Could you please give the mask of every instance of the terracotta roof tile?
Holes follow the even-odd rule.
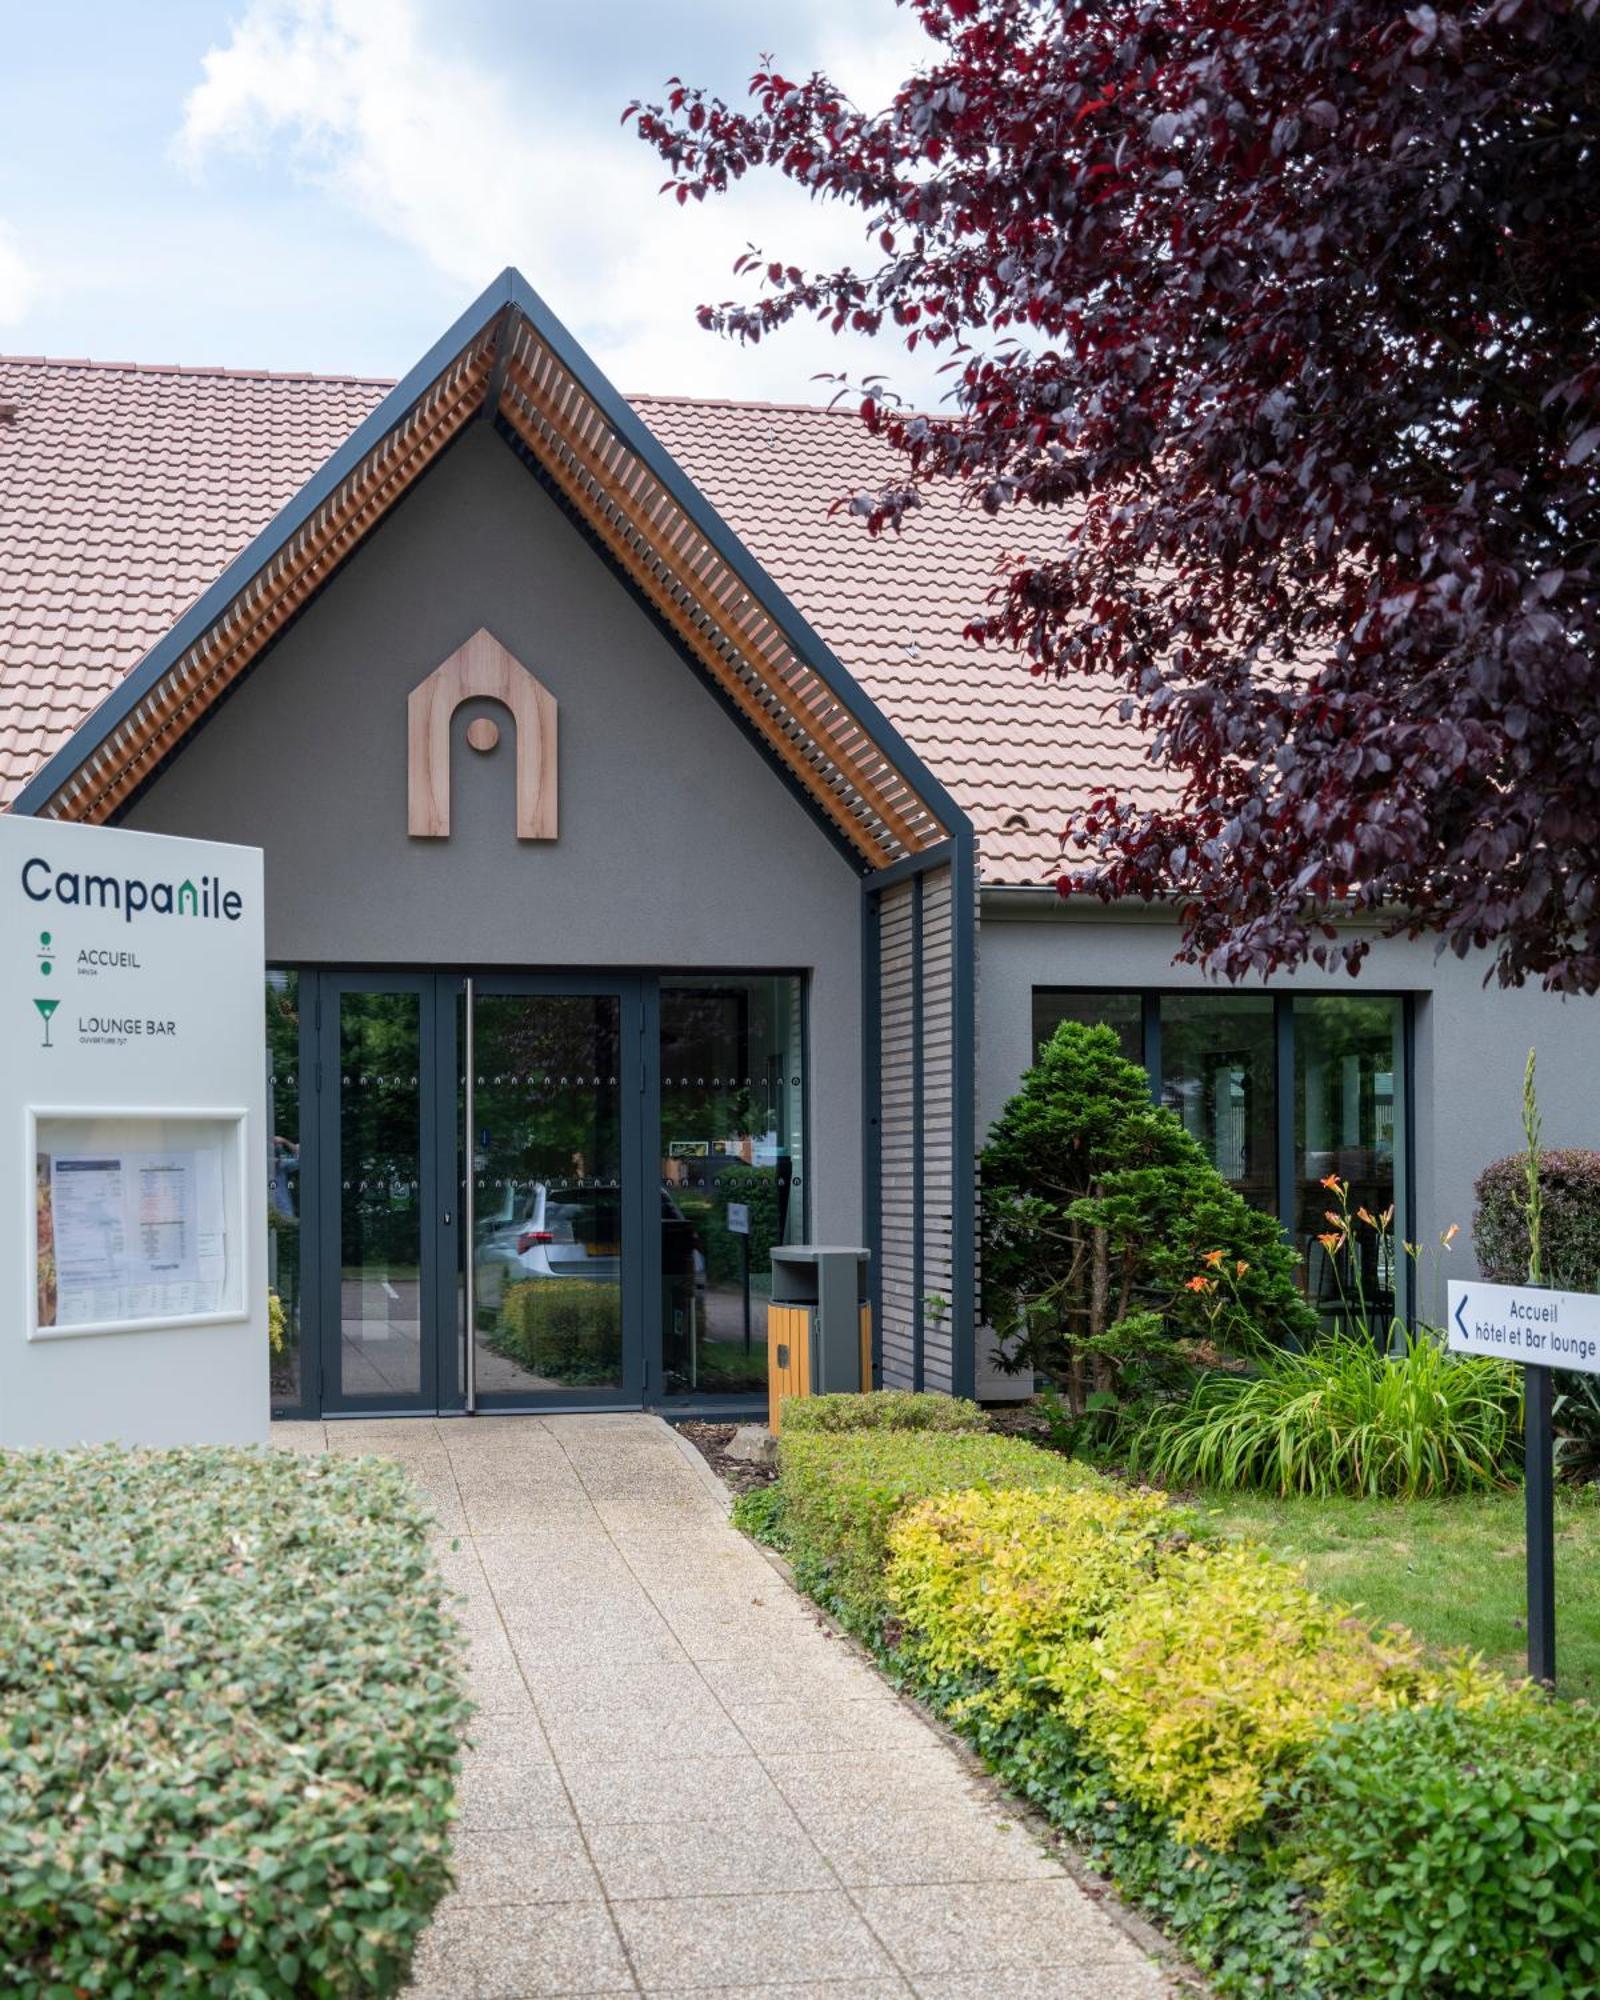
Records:
[[[7,801],[380,401],[389,384],[369,380],[0,357],[0,802]],[[990,518],[948,489],[934,490],[900,536],[870,540],[858,523],[829,512],[838,497],[876,485],[892,462],[885,448],[847,411],[640,397],[640,415],[975,820],[988,881],[1049,881],[1057,869],[1057,831],[1068,808],[1110,777],[1154,791],[1138,734],[1115,719],[1105,687],[1040,685],[1020,660],[981,653],[961,638],[962,623],[981,609],[1001,555],[1026,532],[1041,540],[1037,517]]]

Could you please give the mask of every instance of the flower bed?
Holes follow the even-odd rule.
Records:
[[[466,1717],[457,1640],[427,1548],[427,1523],[399,1467],[382,1461],[215,1449],[150,1452],[98,1450],[7,1455],[0,1468],[0,1991],[19,1996],[225,1993],[245,1999],[390,1994],[402,1983],[415,1939],[446,1887],[458,1732]]]
[[[782,1440],[777,1501],[763,1506],[807,1585],[878,1646],[893,1668],[1196,1956],[1222,1995],[1276,1993],[1308,2000],[1594,1995],[1600,1983],[1600,1716],[1509,1683],[1465,1657],[1434,1663],[1408,1632],[1376,1626],[1308,1589],[1300,1572],[1252,1545],[1219,1539],[1163,1495],[1114,1486],[1015,1439],[884,1431],[849,1437],[816,1432]]]

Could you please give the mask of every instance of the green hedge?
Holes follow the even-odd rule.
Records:
[[[448,1848],[459,1732],[466,1718],[458,1642],[428,1550],[428,1525],[400,1468],[384,1461],[214,1449],[142,1453],[97,1449],[0,1458],[0,1991],[28,2000],[87,1995],[355,1996],[392,1994],[403,1981],[414,1941],[449,1882]]]
[[[618,1381],[621,1364],[621,1289],[613,1283],[564,1278],[527,1280],[513,1284],[505,1291],[489,1346],[533,1373],[572,1387]]]
[[[853,1432],[879,1430],[956,1432],[981,1432],[988,1428],[983,1411],[974,1401],[937,1394],[892,1390],[786,1399],[781,1416],[785,1432]]]
[[[1221,1996],[1276,1994],[1294,1999],[1591,2000],[1600,1992],[1600,1717],[1505,1682],[1471,1658],[1430,1659],[1409,1632],[1377,1626],[1309,1589],[1301,1572],[1249,1544],[1215,1538],[1158,1494],[1117,1486],[1024,1442],[996,1437],[885,1432],[785,1435],[780,1452],[780,1529],[804,1582],[883,1651],[897,1672],[976,1744],[993,1768],[1056,1821],[1103,1871],[1185,1945]]]
[[[783,1541],[806,1586],[826,1601],[852,1630],[877,1640],[888,1607],[884,1586],[887,1535],[896,1516],[913,1501],[946,1491],[978,1486],[1068,1487],[1093,1482],[1097,1476],[1079,1463],[1041,1451],[1021,1440],[993,1434],[881,1429],[841,1433],[793,1431],[786,1424],[779,1446]]]

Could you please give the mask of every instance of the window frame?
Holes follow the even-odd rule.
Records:
[[[1303,1141],[1296,1128],[1296,1048],[1294,1026],[1294,1002],[1340,996],[1334,989],[1299,989],[1275,986],[1265,989],[1273,1004],[1276,1215],[1286,1242],[1295,1243],[1297,1165]],[[1395,1053],[1397,1066],[1396,1109],[1402,1126],[1400,1143],[1395,1147],[1394,1239],[1397,1248],[1415,1233],[1412,1212],[1416,1184],[1415,1053],[1415,995],[1404,990],[1372,988],[1355,997],[1398,1003]],[[1116,996],[1136,999],[1140,1005],[1142,1060],[1154,1104],[1162,1103],[1163,1080],[1161,1005],[1164,999],[1207,997],[1212,988],[1179,983],[1156,986],[1051,982],[1033,984],[1030,993],[1030,1038],[1035,1062],[1041,1045],[1034,1037],[1039,1003],[1053,996]],[[1414,1260],[1400,1251],[1396,1258],[1395,1314],[1408,1326],[1416,1324],[1417,1276]]]

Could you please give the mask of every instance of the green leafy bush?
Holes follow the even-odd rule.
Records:
[[[1419,1335],[1390,1357],[1359,1333],[1330,1333],[1308,1352],[1273,1355],[1252,1376],[1207,1373],[1182,1400],[1156,1406],[1131,1443],[1132,1462],[1169,1484],[1296,1494],[1414,1497],[1480,1490],[1508,1483],[1521,1459],[1521,1387],[1516,1367],[1493,1359],[1454,1355],[1432,1336]]]
[[[873,1641],[880,1636],[889,1607],[886,1592],[887,1535],[895,1516],[914,1502],[941,1492],[980,1486],[1070,1487],[1093,1482],[1097,1476],[1085,1468],[1016,1439],[996,1435],[928,1431],[792,1432],[786,1427],[778,1445],[785,1543],[806,1586],[831,1606],[847,1626]]]
[[[245,2000],[390,1994],[402,1983],[414,1941],[446,1886],[458,1732],[466,1717],[457,1640],[428,1551],[426,1521],[400,1468],[384,1461],[214,1449],[144,1453],[101,1449],[0,1458],[0,1978],[0,1990],[30,2000],[81,1994],[225,1994]]]
[[[1253,1545],[1188,1548],[1127,1600],[1107,1623],[1080,1714],[1085,1738],[1126,1792],[1166,1818],[1182,1839],[1221,1849],[1262,1816],[1271,1784],[1298,1764],[1343,1709],[1404,1706],[1439,1697],[1451,1689],[1482,1700],[1504,1683],[1464,1662],[1440,1671],[1426,1666],[1420,1643],[1401,1629],[1376,1630],[1308,1588],[1299,1573]]]
[[[1287,1802],[1299,1817],[1308,1873],[1321,1901],[1313,1965],[1322,1988],[1329,1996],[1395,1996],[1395,2000],[1533,2000],[1600,1993],[1600,1715],[1522,1694],[1466,1711],[1454,1703],[1358,1718],[1333,1730],[1297,1780]]]
[[[572,1387],[615,1381],[621,1358],[621,1291],[615,1284],[563,1278],[530,1280],[512,1284],[504,1293],[490,1344],[493,1349],[535,1374]]]
[[[785,1433],[812,1432],[840,1433],[873,1430],[960,1432],[980,1432],[988,1427],[982,1409],[974,1402],[949,1396],[894,1390],[852,1394],[834,1394],[787,1400],[781,1413]]]
[[[1091,1396],[1124,1398],[1183,1370],[1185,1340],[1251,1353],[1290,1336],[1310,1337],[1317,1324],[1298,1287],[1293,1256],[1274,1220],[1249,1207],[1221,1176],[1172,1112],[1151,1105],[1146,1072],[1121,1056],[1113,1030],[1067,1022],[1052,1038],[991,1131],[982,1160],[985,1309],[1016,1359],[1039,1367],[1060,1385],[1075,1416],[1086,1412]]]
[[[905,1632],[902,1653],[924,1685],[961,1690],[954,1706],[958,1714],[1010,1715],[1031,1703],[1055,1701],[1076,1709],[1094,1678],[1094,1646],[1114,1614],[1189,1538],[1190,1522],[1159,1493],[1118,1489],[1099,1483],[1067,1489],[981,1489],[941,1494],[901,1513],[889,1529],[888,1599]]]

